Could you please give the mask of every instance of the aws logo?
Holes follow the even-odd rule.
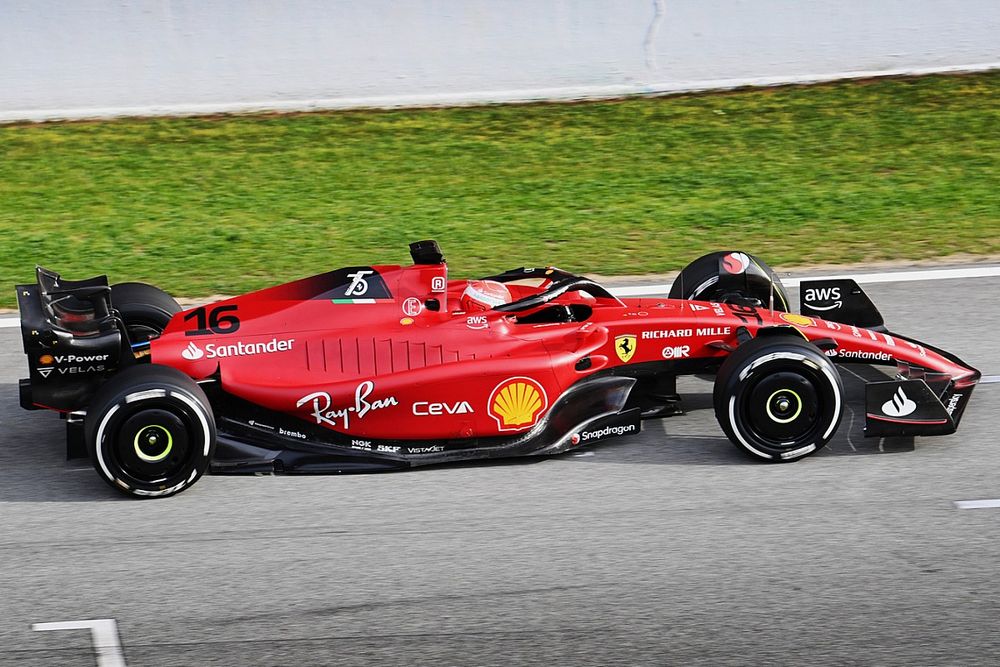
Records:
[[[497,422],[500,431],[517,431],[534,426],[548,406],[545,390],[537,381],[526,377],[512,377],[503,381],[496,386],[491,394],[488,404],[488,412]]]
[[[824,287],[822,288],[806,288],[805,293],[804,300],[809,309],[816,311],[828,311],[843,307],[843,301],[840,287]]]

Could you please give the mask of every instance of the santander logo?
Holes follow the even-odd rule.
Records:
[[[200,359],[204,356],[204,352],[192,341],[181,353],[181,356],[186,359],[192,361]]]
[[[249,356],[279,352],[285,352],[293,349],[294,339],[280,340],[272,337],[271,341],[246,343],[242,341],[226,344],[206,343],[203,349],[192,341],[181,353],[182,357],[190,361],[195,361],[204,358],[210,359],[243,356]]]
[[[911,414],[917,409],[917,404],[907,397],[901,386],[890,400],[885,402],[882,406],[883,413],[889,416],[896,417],[903,417]]]

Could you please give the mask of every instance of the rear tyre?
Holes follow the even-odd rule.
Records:
[[[669,294],[669,298],[728,303],[768,307],[770,303],[772,284],[774,292],[774,307],[775,311],[790,312],[790,302],[777,274],[766,264],[752,255],[737,251],[720,251],[705,255],[688,264],[673,282]]]
[[[146,342],[151,338],[159,336],[166,327],[173,315],[182,310],[178,303],[167,293],[151,285],[134,282],[116,284],[111,287],[111,297],[112,305],[120,314],[125,323],[131,344]]]
[[[801,459],[824,447],[835,432],[842,417],[844,402],[842,381],[833,364],[818,348],[804,340],[782,335],[755,339],[740,346],[722,364],[716,378],[713,397],[717,420],[731,442],[751,457],[776,462],[787,462]]]
[[[197,383],[179,371],[165,366],[143,364],[126,369],[103,385],[94,397],[85,419],[85,438],[91,460],[98,474],[112,487],[129,496],[145,498],[171,496],[193,485],[208,468],[215,450],[216,428],[207,397]]]

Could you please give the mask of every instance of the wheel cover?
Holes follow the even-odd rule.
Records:
[[[175,403],[167,399],[151,399],[132,404],[115,419],[105,437],[108,445],[106,449],[112,464],[123,473],[125,483],[164,484],[184,475],[197,453],[192,443],[200,429],[191,415]]]
[[[783,424],[790,423],[800,416],[802,411],[802,400],[798,393],[791,389],[783,388],[775,391],[769,396],[766,402],[766,412],[768,417],[776,423]]]
[[[143,461],[149,463],[155,463],[161,461],[167,457],[173,448],[173,436],[170,430],[159,424],[154,424],[142,428],[136,434],[133,442],[136,455]]]
[[[831,415],[822,406],[832,388],[821,372],[804,364],[784,361],[768,364],[754,373],[739,393],[738,402],[743,430],[755,443],[775,451],[790,450],[818,442]]]

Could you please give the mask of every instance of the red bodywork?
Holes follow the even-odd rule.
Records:
[[[762,308],[660,298],[620,299],[571,291],[542,306],[514,314],[495,311],[468,314],[457,310],[467,281],[448,281],[445,264],[432,265],[359,267],[369,282],[380,276],[389,296],[364,302],[368,286],[351,280],[349,298],[329,298],[321,276],[282,285],[177,314],[151,346],[152,361],[179,369],[196,380],[217,376],[224,391],[249,402],[355,438],[429,440],[511,435],[530,430],[565,391],[586,377],[624,367],[662,368],[680,374],[716,367],[737,344],[737,329],[744,326],[752,337],[765,327],[789,327],[813,342],[823,339],[834,362],[901,364],[949,375],[957,389],[976,382],[977,372],[920,344],[890,334]],[[571,322],[526,323],[532,313],[548,308],[575,304],[586,317]],[[548,283],[539,269],[540,285],[509,284],[514,300],[544,290]]]

